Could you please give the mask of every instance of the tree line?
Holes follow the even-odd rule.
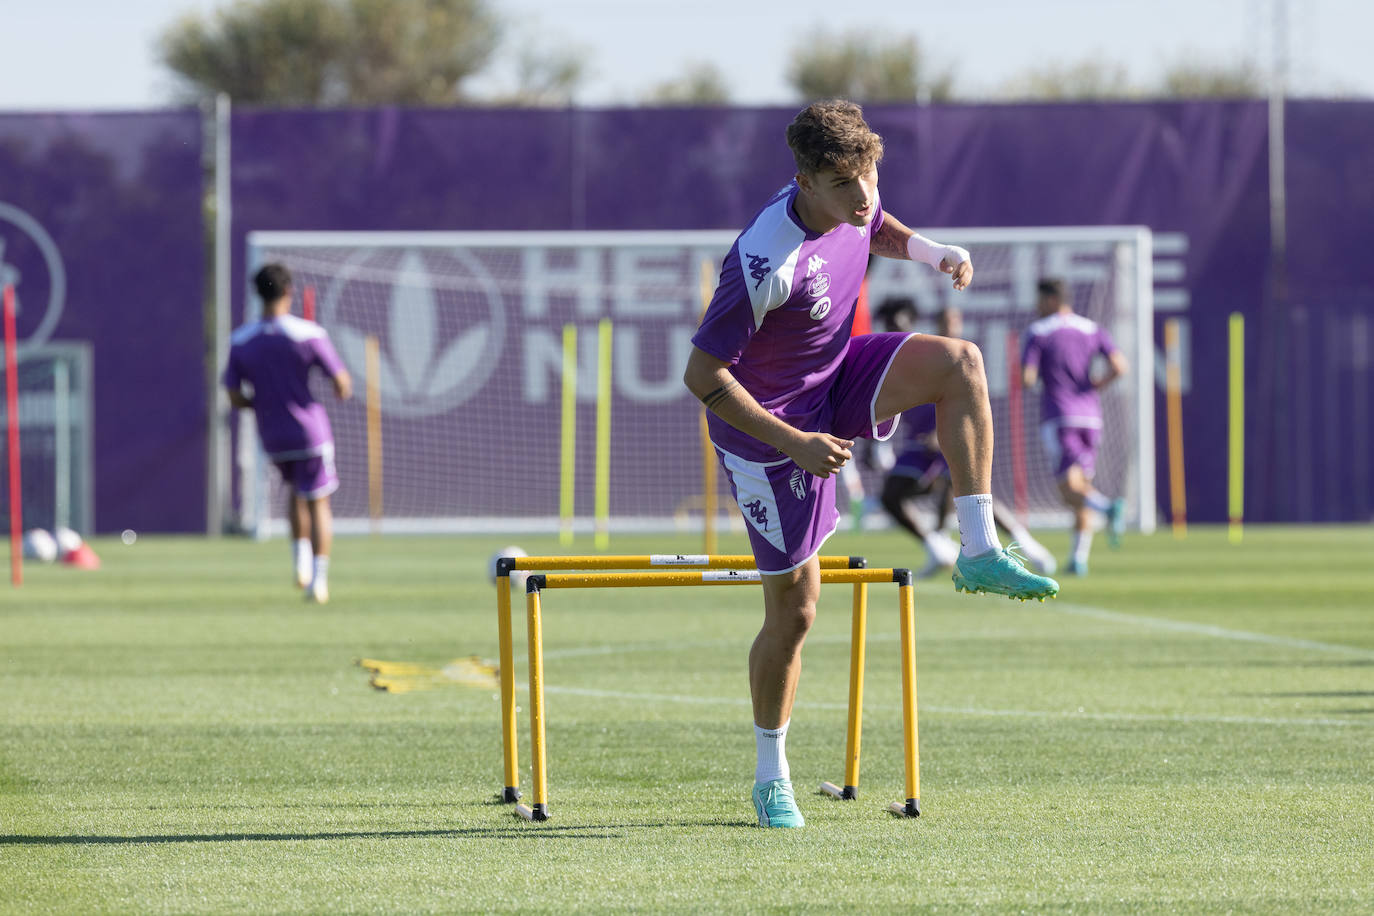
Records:
[[[191,13],[168,26],[156,45],[159,59],[177,78],[178,94],[192,99],[224,92],[238,103],[312,106],[429,105],[564,106],[572,104],[592,65],[586,50],[512,39],[510,27],[482,0],[239,0],[208,14]],[[1183,58],[1170,63],[1155,84],[1137,84],[1118,62],[1095,58],[1051,64],[1025,72],[992,91],[966,92],[951,71],[933,65],[915,35],[897,35],[876,43],[869,33],[841,33],[828,46],[798,45],[790,50],[786,78],[799,100],[841,96],[869,103],[920,101],[1112,100],[1191,97],[1240,98],[1264,95],[1264,75],[1250,63]],[[653,105],[726,105],[732,102],[729,80],[713,63],[689,63],[680,75],[644,89],[638,101]],[[474,94],[470,83],[499,61],[510,69],[509,86]]]

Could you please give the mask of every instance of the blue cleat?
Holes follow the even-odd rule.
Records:
[[[956,590],[974,593],[992,593],[1023,600],[1033,598],[1042,600],[1057,595],[1060,586],[1054,579],[1038,575],[1026,569],[1022,558],[1014,552],[1015,544],[1006,549],[994,549],[973,557],[960,555],[952,577]]]
[[[1124,498],[1116,498],[1112,502],[1106,515],[1108,543],[1111,548],[1116,549],[1120,547],[1125,528],[1125,514],[1126,504]]]
[[[751,793],[761,827],[788,828],[798,828],[804,826],[805,821],[796,804],[790,779],[780,778],[764,783],[756,783]]]

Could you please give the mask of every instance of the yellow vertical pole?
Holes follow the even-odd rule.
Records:
[[[503,800],[509,802],[518,800],[518,752],[514,679],[510,584],[510,576],[498,576],[497,581],[498,634],[500,656],[498,673],[500,685],[504,763],[504,785]]]
[[[899,587],[899,603],[902,677],[903,721],[906,804],[894,803],[889,807],[896,813],[911,816],[919,816],[919,758],[917,716],[917,698],[914,629],[914,590],[909,577]]]
[[[577,414],[577,330],[575,325],[567,324],[563,329],[561,424],[560,499],[560,545],[570,545],[574,539],[576,430]]]
[[[544,680],[542,654],[542,630],[540,614],[540,594],[537,588],[527,589],[527,617],[529,648],[529,691],[531,734],[532,788],[532,804],[528,808],[520,804],[516,810],[521,816],[531,820],[543,821],[548,819],[545,733]]]
[[[380,382],[380,351],[378,337],[368,334],[365,338],[365,396],[369,510],[372,532],[379,533],[383,509],[382,494],[382,448]]]
[[[1231,313],[1229,320],[1230,366],[1229,431],[1229,491],[1228,495],[1229,539],[1232,543],[1239,543],[1243,537],[1244,491],[1244,384],[1245,380],[1244,317],[1242,313]]]
[[[846,743],[845,793],[849,797],[856,797],[859,778],[859,773],[866,632],[867,583],[855,583],[854,588],[852,614],[848,725]]]
[[[596,453],[594,505],[595,511],[595,548],[604,551],[609,545],[609,485],[611,462],[612,365],[612,323],[610,318],[602,318],[598,326],[598,374],[596,432]]]
[[[1186,495],[1181,397],[1181,352],[1179,319],[1171,318],[1164,323],[1166,378],[1167,420],[1171,500],[1170,511],[1173,535],[1180,539],[1186,537],[1187,530],[1186,513]]]
[[[717,456],[709,436],[705,407],[700,418],[700,434],[702,446],[703,476],[703,519],[704,553],[714,555],[717,551]],[[703,317],[713,295],[714,261],[703,258],[699,271],[699,293]]]

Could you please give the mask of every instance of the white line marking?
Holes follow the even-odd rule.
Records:
[[[1213,625],[1167,619],[1114,611],[1088,606],[1056,602],[1052,606],[1047,604],[1044,609],[1058,612],[1145,627],[1188,633],[1216,638],[1257,643],[1346,655],[1374,660],[1374,650],[1340,644],[1336,644],[1230,629]]]

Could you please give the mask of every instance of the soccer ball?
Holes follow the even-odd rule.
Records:
[[[54,531],[55,540],[59,552],[59,556],[64,557],[80,548],[84,542],[81,536],[70,528],[58,526]]]
[[[506,557],[512,557],[521,558],[529,556],[527,552],[518,546],[509,545],[499,549],[489,558],[488,569],[489,579],[493,584],[497,584],[497,572],[496,565],[499,558]],[[509,576],[512,586],[518,589],[523,589],[529,572],[521,571],[512,571]]]
[[[23,537],[23,556],[28,559],[32,559],[47,563],[54,562],[58,556],[59,546],[57,540],[47,530],[40,528],[34,528],[26,532]]]

